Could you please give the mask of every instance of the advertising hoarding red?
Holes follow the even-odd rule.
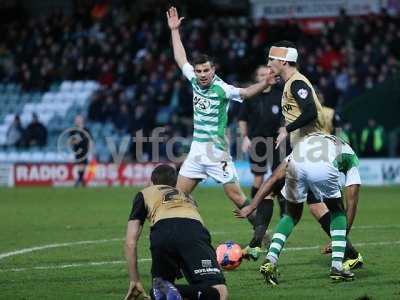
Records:
[[[14,186],[72,186],[78,177],[78,172],[79,166],[74,164],[66,163],[51,163],[27,164],[15,164],[14,169]],[[153,163],[149,163],[109,164],[104,164],[98,163],[93,177],[86,184],[90,186],[127,186],[146,185],[149,181],[151,173],[154,168],[157,164]],[[88,172],[88,167],[85,171]]]

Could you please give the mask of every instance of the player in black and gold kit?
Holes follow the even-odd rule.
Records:
[[[324,129],[325,121],[321,104],[315,91],[311,83],[304,75],[300,73],[297,67],[298,56],[298,52],[295,45],[289,41],[281,41],[273,45],[270,49],[268,56],[268,67],[270,67],[273,74],[281,77],[285,84],[282,97],[282,110],[285,120],[285,126],[279,127],[279,134],[277,138],[277,148],[290,133],[290,143],[292,148],[310,133],[321,133]],[[307,199],[309,206],[311,212],[319,222],[323,230],[330,236],[330,225],[331,215],[325,204],[317,200],[313,193],[309,193]],[[350,243],[347,243],[346,252],[349,253],[349,258],[355,257],[354,260],[361,257],[357,251],[352,247]],[[298,212],[303,208],[287,202],[287,210]]]
[[[302,74],[297,70],[297,63],[298,53],[294,43],[287,41],[282,41],[273,45],[270,49],[268,59],[268,65],[274,74],[280,76],[285,83],[284,88],[281,105],[283,114],[285,119],[285,126],[280,128],[277,140],[278,145],[285,140],[287,135],[290,134],[290,141],[292,149],[299,140],[309,133],[321,132],[324,126],[324,120],[322,111],[322,107],[319,101],[316,93],[310,81]]]
[[[152,185],[144,189],[136,195],[129,218],[126,237],[125,254],[127,260],[130,277],[130,285],[126,299],[133,299],[144,292],[140,279],[137,267],[137,245],[143,224],[147,218],[150,223],[150,247],[152,259],[151,271],[153,280],[153,286],[151,293],[152,299],[177,299],[182,299],[180,295],[186,299],[227,299],[227,290],[224,277],[216,259],[215,251],[212,246],[210,234],[205,227],[194,200],[188,195],[175,188],[177,177],[176,169],[168,165],[160,165],[153,170],[151,177]],[[190,285],[172,285],[175,279],[182,277],[181,271]]]

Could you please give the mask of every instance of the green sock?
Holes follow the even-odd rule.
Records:
[[[284,215],[280,220],[275,231],[274,235],[273,235],[271,244],[268,251],[267,258],[270,261],[274,264],[277,264],[278,258],[283,248],[285,242],[291,233],[295,225],[294,221],[292,217],[288,215]]]
[[[338,212],[332,213],[331,211],[331,216],[330,231],[332,242],[332,266],[341,271],[343,267],[342,265],[346,246],[346,233],[347,223],[346,216],[344,212]]]

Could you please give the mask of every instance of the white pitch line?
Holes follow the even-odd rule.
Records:
[[[98,266],[107,265],[124,264],[127,262],[123,260],[117,260],[115,261],[102,261],[98,262],[78,263],[65,264],[61,265],[43,266],[38,266],[27,268],[18,268],[6,269],[0,270],[0,273],[9,272],[17,272],[35,270],[39,270],[62,269],[79,267]],[[396,241],[392,242],[365,242],[354,244],[356,246],[370,246],[393,245],[400,245],[400,241]],[[318,249],[321,246],[309,246],[307,247],[289,247],[284,249],[283,251],[302,251]],[[138,262],[148,262],[152,260],[149,258],[138,259]]]
[[[353,226],[352,229],[377,229],[394,228],[400,228],[400,225],[393,224],[391,225],[365,225]]]
[[[394,241],[392,242],[369,242],[353,243],[354,246],[372,246],[391,245],[396,245],[400,244],[400,241]],[[318,246],[299,247],[292,247],[284,248],[283,251],[300,251],[307,250],[318,249],[322,246],[320,246],[316,245]]]
[[[77,245],[96,244],[111,242],[118,241],[122,241],[125,239],[121,238],[116,238],[112,239],[92,240],[83,241],[71,242],[59,243],[51,244],[40,246],[31,247],[4,253],[0,253],[0,260],[5,258],[22,254],[24,254],[47,249],[65,247],[73,246]],[[214,231],[216,232],[211,232],[212,235],[218,235],[227,234],[230,232],[220,231]]]
[[[93,244],[97,244],[118,241],[122,241],[125,239],[119,238],[115,238],[113,239],[92,240],[84,241],[70,242],[50,244],[46,245],[27,248],[22,249],[4,253],[0,253],[0,260],[9,257],[27,253],[48,249],[55,248],[72,246],[77,245]],[[353,226],[353,229],[368,229],[389,228],[400,228],[400,225],[362,225],[360,226]],[[210,235],[221,235],[233,233],[244,232],[248,232],[246,231],[237,231],[233,232],[223,231],[212,231]],[[318,247],[317,245],[313,248]],[[252,231],[248,231],[250,233]]]
[[[59,243],[51,244],[22,249],[14,251],[3,253],[0,254],[0,260],[7,257],[23,254],[41,250],[55,248],[73,246],[77,245],[96,244],[111,242],[117,241],[121,241],[124,239],[119,238],[115,238],[113,239],[92,240],[82,241],[73,242]]]
[[[61,265],[43,266],[38,266],[27,268],[16,268],[4,270],[0,270],[0,272],[4,272],[8,271],[17,272],[33,270],[42,270],[59,269],[63,269],[79,267],[94,266],[110,265],[119,264],[124,264],[127,262],[122,260],[121,260],[118,260],[114,261],[103,261],[97,262],[77,263],[65,264]],[[144,258],[142,259],[138,259],[138,262],[147,262],[152,260],[149,258]]]

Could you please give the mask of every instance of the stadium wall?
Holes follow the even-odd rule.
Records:
[[[21,187],[24,186],[73,186],[78,174],[78,166],[70,163],[23,163],[19,164],[2,164],[0,167],[0,185]],[[158,164],[154,163],[149,163],[141,164],[137,163],[121,164],[110,164],[97,164],[95,168],[91,170],[93,176],[87,181],[87,186],[142,186],[148,183],[152,170]],[[359,168],[363,185],[375,186],[392,185],[400,185],[400,159],[361,159]],[[252,184],[253,178],[247,161],[236,161],[236,165],[241,185],[248,187]],[[215,186],[218,184],[214,181],[209,179],[201,184],[204,186]],[[88,173],[90,168],[86,168]]]
[[[297,19],[321,17],[335,17],[339,15],[341,9],[343,8],[347,11],[349,15],[367,15],[371,13],[378,13],[381,8],[383,7],[391,9],[388,1],[376,0],[312,0],[290,1],[262,0],[250,0],[252,8],[252,14],[254,18],[260,18],[264,17],[269,20],[288,19]]]

